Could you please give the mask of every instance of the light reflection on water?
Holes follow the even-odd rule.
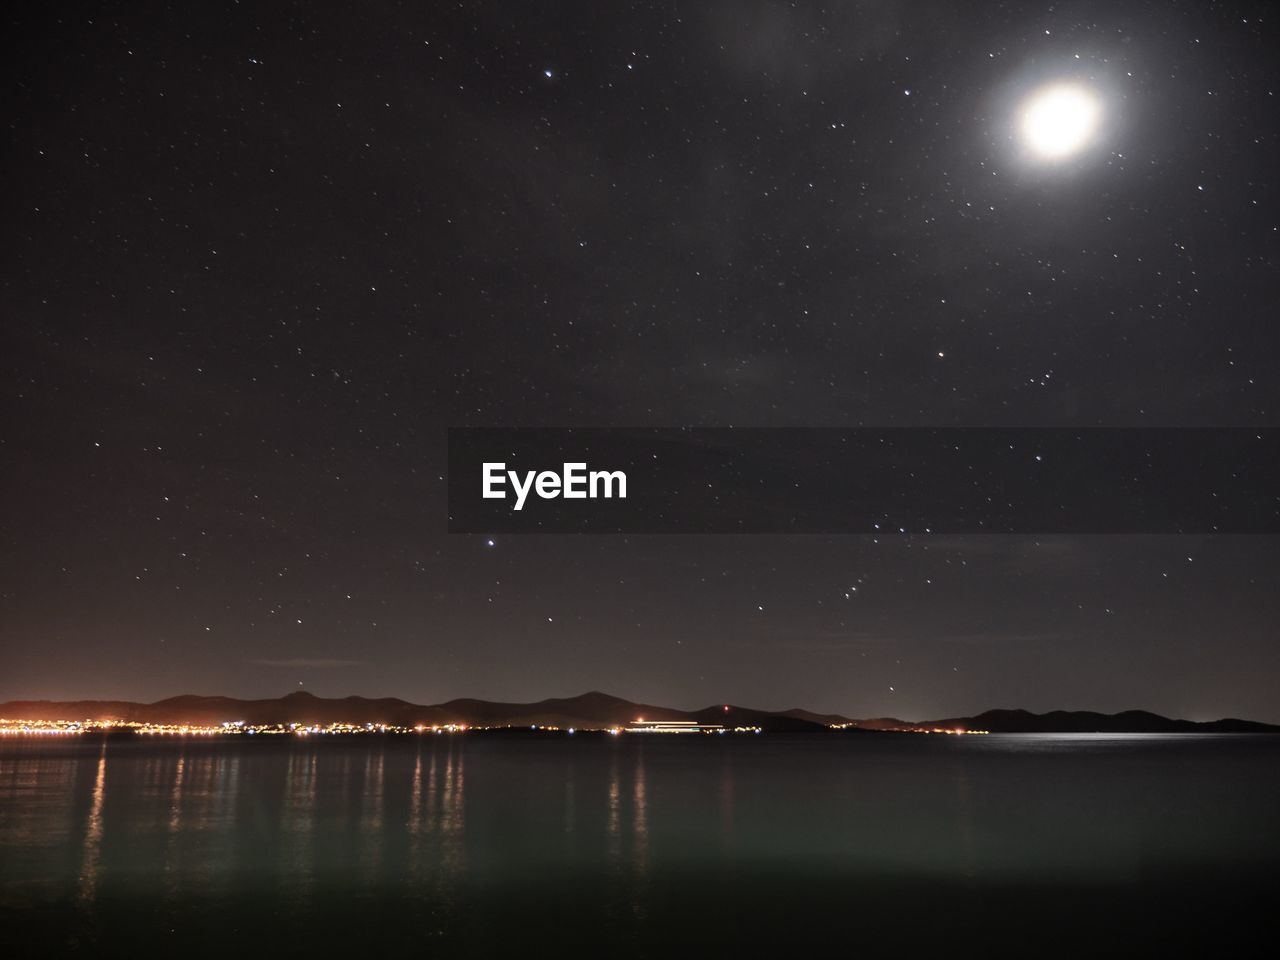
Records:
[[[259,892],[299,917],[333,894],[374,899],[390,888],[421,906],[433,925],[445,930],[476,890],[519,889],[595,877],[603,915],[613,924],[644,924],[666,879],[679,873],[725,879],[746,868],[799,871],[817,877],[1128,881],[1170,864],[1223,868],[1239,863],[1280,865],[1280,737],[1076,736],[720,738],[690,742],[656,738],[491,739],[474,737],[247,742],[95,740],[0,744],[0,905],[65,904],[88,910],[105,897],[180,903]]]
[[[317,790],[316,785],[317,758],[314,751],[297,751],[288,756],[285,786],[285,797],[280,809],[279,829],[282,841],[282,871],[292,879],[292,888],[288,893],[288,898],[295,907],[305,904],[311,889],[314,875],[313,835],[315,824]]]
[[[95,893],[103,828],[103,806],[105,798],[105,780],[107,756],[106,744],[104,740],[97,762],[92,794],[91,805],[85,825],[82,860],[79,872],[78,899],[82,901],[92,901]]]
[[[359,827],[361,872],[365,879],[366,886],[377,886],[381,865],[384,839],[383,824],[384,790],[384,765],[385,753],[384,744],[380,742],[369,747],[364,761],[362,796],[362,809]]]

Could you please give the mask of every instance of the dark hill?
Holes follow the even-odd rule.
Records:
[[[1171,719],[1140,710],[1109,714],[1084,711],[1056,711],[1038,715],[1025,710],[990,710],[975,716],[916,723],[892,718],[853,720],[834,714],[821,715],[797,708],[778,713],[722,704],[691,711],[641,704],[596,691],[569,698],[553,698],[530,703],[512,703],[460,698],[436,705],[417,705],[398,698],[321,698],[300,690],[280,698],[244,700],[226,697],[183,695],[148,704],[125,701],[14,701],[0,705],[0,718],[40,720],[110,719],[123,721],[213,724],[237,720],[253,723],[382,723],[405,726],[457,723],[472,726],[535,725],[589,728],[624,726],[636,720],[693,720],[730,726],[758,726],[770,732],[815,732],[843,722],[864,730],[906,730],[936,727],[977,729],[1000,733],[1079,732],[1154,733],[1203,732],[1280,732],[1280,727],[1233,718],[1201,723]]]
[[[828,725],[785,714],[760,711],[733,705],[715,705],[692,713],[689,717],[701,723],[721,724],[727,727],[759,727],[768,732],[821,732],[827,729]]]
[[[1201,722],[1167,718],[1147,711],[1133,710],[1110,714],[1087,711],[1054,711],[1038,715],[1021,709],[993,709],[972,717],[951,718],[914,725],[925,728],[932,727],[978,729],[999,733],[1053,733],[1064,732],[1087,733],[1201,733],[1280,732],[1280,727],[1251,721],[1229,719]]]
[[[780,711],[778,715],[806,721],[830,727],[831,726],[846,724],[855,724],[859,722],[837,714],[821,714],[801,708],[793,708],[786,710]]]
[[[656,706],[636,703],[596,691],[571,698],[552,698],[532,703],[510,703],[468,699],[455,699],[440,705],[439,709],[465,723],[479,725],[525,725],[538,724],[564,726],[599,727],[623,726],[637,719],[664,720],[689,719],[686,712]]]

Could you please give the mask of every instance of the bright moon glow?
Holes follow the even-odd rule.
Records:
[[[1037,92],[1030,98],[1022,114],[1022,133],[1030,147],[1040,156],[1050,159],[1063,158],[1078,151],[1086,145],[1094,131],[1100,110],[1097,100],[1083,88],[1069,86],[1053,86]]]

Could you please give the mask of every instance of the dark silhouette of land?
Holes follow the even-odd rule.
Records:
[[[990,710],[975,716],[916,722],[890,718],[857,719],[796,709],[774,712],[722,704],[691,711],[637,703],[599,692],[527,703],[510,703],[461,698],[434,705],[417,705],[398,698],[321,698],[302,691],[279,698],[250,700],[213,696],[182,695],[147,704],[127,701],[11,701],[0,705],[0,718],[35,720],[113,720],[144,723],[216,724],[237,720],[252,724],[328,723],[444,726],[450,724],[486,727],[556,726],[588,729],[624,726],[637,720],[660,721],[684,720],[735,726],[756,726],[770,732],[820,732],[836,726],[853,733],[945,729],[983,730],[993,733],[1084,732],[1146,733],[1215,732],[1280,732],[1279,726],[1237,719],[1196,722],[1169,718],[1139,710],[1110,714],[1082,711],[1059,711],[1037,714],[1022,710]]]

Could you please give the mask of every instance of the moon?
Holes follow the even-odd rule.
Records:
[[[1098,100],[1087,88],[1066,84],[1047,86],[1035,92],[1027,99],[1021,113],[1020,129],[1023,138],[1034,154],[1046,160],[1060,160],[1077,153],[1088,145],[1097,128],[1102,108]]]

